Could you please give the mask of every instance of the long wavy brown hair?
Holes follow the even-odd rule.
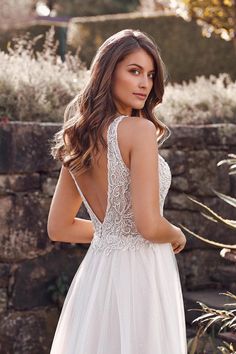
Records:
[[[164,87],[167,80],[167,73],[166,68],[163,62],[157,45],[144,33],[138,30],[125,29],[109,37],[99,48],[92,62],[90,78],[83,91],[74,98],[67,107],[64,114],[64,122],[61,130],[54,135],[53,145],[51,147],[51,153],[54,158],[62,161],[63,165],[76,174],[80,174],[91,168],[93,157],[98,151],[98,141],[107,149],[107,144],[102,135],[103,129],[120,114],[115,106],[112,95],[112,84],[113,74],[117,64],[123,60],[126,56],[140,48],[144,49],[153,59],[155,68],[155,75],[153,81],[153,86],[142,110],[132,109],[132,116],[141,116],[152,121],[155,125],[157,129],[157,141],[160,146],[169,136],[170,132],[168,127],[154,116],[153,110],[157,105],[161,103],[164,92]],[[165,136],[168,131],[168,137]]]

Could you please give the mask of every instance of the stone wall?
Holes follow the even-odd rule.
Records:
[[[85,254],[88,245],[82,245],[54,242],[48,238],[46,228],[47,217],[51,199],[59,173],[60,165],[49,156],[49,140],[59,128],[60,124],[42,123],[26,123],[14,122],[0,126],[0,237],[1,241],[0,256],[0,354],[39,354],[48,353],[56,326],[63,300],[69,285]],[[217,198],[212,189],[235,197],[236,177],[228,175],[227,165],[216,166],[220,160],[226,158],[228,153],[236,153],[236,124],[218,124],[206,126],[170,126],[173,135],[160,148],[160,153],[169,163],[173,177],[171,187],[165,202],[164,216],[175,225],[181,223],[193,231],[214,240],[231,243],[235,243],[235,235],[232,231],[205,219],[199,212],[195,204],[189,200],[188,196],[205,203],[226,218],[235,219],[235,210]],[[186,234],[188,240],[186,249],[177,256],[184,293],[207,289],[219,290],[226,288],[233,291],[236,289],[236,275],[230,263],[219,256],[219,250],[209,246]],[[78,215],[87,219],[88,215],[82,204]]]

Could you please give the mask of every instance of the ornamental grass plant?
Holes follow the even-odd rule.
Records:
[[[188,82],[183,81],[182,84],[175,83],[167,85],[162,104],[156,108],[156,112],[159,118],[166,124],[189,124],[196,125],[201,124],[224,123],[236,123],[236,81],[232,81],[230,77],[227,73],[222,73],[218,77],[211,75],[208,79],[204,76],[197,76],[195,79]]]
[[[193,309],[200,312],[203,313],[192,322],[198,322],[199,328],[194,338],[190,339],[188,343],[188,354],[198,354],[209,353],[202,349],[202,345],[210,344],[213,349],[212,354],[218,354],[219,352],[223,354],[236,354],[236,295],[228,291],[221,294],[231,298],[233,302],[224,304],[224,308],[218,309],[210,307],[200,301],[196,302],[200,305],[200,309]],[[198,205],[201,211],[201,215],[213,222],[221,224],[231,229],[236,230],[236,220],[226,219],[219,215],[206,205],[189,197],[188,198]],[[181,224],[180,225],[183,229],[195,237],[206,243],[216,247],[222,248],[220,255],[225,258],[230,252],[232,256],[227,258],[234,261],[233,268],[235,265],[236,259],[234,255],[236,248],[236,243],[232,245],[216,242],[200,235],[196,234]],[[236,154],[228,154],[228,158],[222,160],[217,163],[217,167],[226,164],[229,166],[229,175],[236,175]],[[215,194],[222,200],[236,209],[236,198],[216,191],[212,188]],[[203,342],[206,340],[206,332],[210,327],[217,330],[212,331],[222,340],[217,345],[217,342],[213,336],[208,336],[206,343]]]
[[[81,89],[85,83],[88,73],[86,69],[79,59],[78,55],[74,56],[67,54],[64,63],[56,53],[58,44],[55,40],[53,26],[47,33],[45,38],[42,52],[35,52],[34,48],[36,41],[42,37],[40,36],[30,39],[28,34],[22,37],[13,39],[8,48],[8,54],[0,50],[0,60],[1,64],[0,79],[0,118],[6,117],[10,120],[27,121],[39,121],[62,122],[64,110],[68,103]]]

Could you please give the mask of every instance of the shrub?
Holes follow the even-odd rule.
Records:
[[[12,47],[9,47],[8,53],[0,52],[1,71],[0,72],[0,117],[8,116],[10,120],[14,120],[27,121],[31,120],[36,121],[62,121],[64,110],[69,101],[80,91],[86,81],[87,71],[76,55],[67,54],[65,63],[55,54],[58,43],[54,42],[54,29],[52,28],[47,32],[42,52],[34,52],[34,46],[39,38],[39,36],[29,41],[29,35],[19,38],[13,40]]]
[[[126,0],[89,0],[85,1],[81,0],[71,0],[69,1],[57,0],[57,7],[59,11],[59,15],[67,15],[75,17],[76,16],[89,16],[109,14],[116,13],[123,13],[135,10],[139,4],[139,0],[131,0],[127,2]]]
[[[163,101],[161,105],[157,107],[156,112],[159,118],[166,124],[192,124],[196,125],[200,124],[219,123],[227,122],[231,123],[235,123],[236,113],[236,102],[235,98],[236,86],[236,81],[232,81],[229,75],[224,72],[217,77],[212,74],[208,79],[203,76],[199,76],[194,80],[190,80],[187,84],[185,81],[181,84],[168,84],[165,92]]]

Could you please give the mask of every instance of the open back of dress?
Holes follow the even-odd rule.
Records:
[[[117,134],[117,129],[119,122],[126,116],[118,116],[109,126],[107,132],[107,140],[108,148],[107,155],[108,187],[107,204],[106,211],[103,222],[98,219],[82,192],[73,175],[74,180],[81,195],[86,208],[95,227],[95,233],[90,247],[95,251],[103,251],[108,255],[113,249],[125,250],[129,248],[136,249],[144,246],[153,247],[152,243],[142,237],[138,232],[135,224],[131,201],[130,184],[130,172],[122,158],[118,143]],[[164,202],[171,183],[171,173],[168,165],[164,159],[159,154],[160,166],[160,207],[162,215]]]

